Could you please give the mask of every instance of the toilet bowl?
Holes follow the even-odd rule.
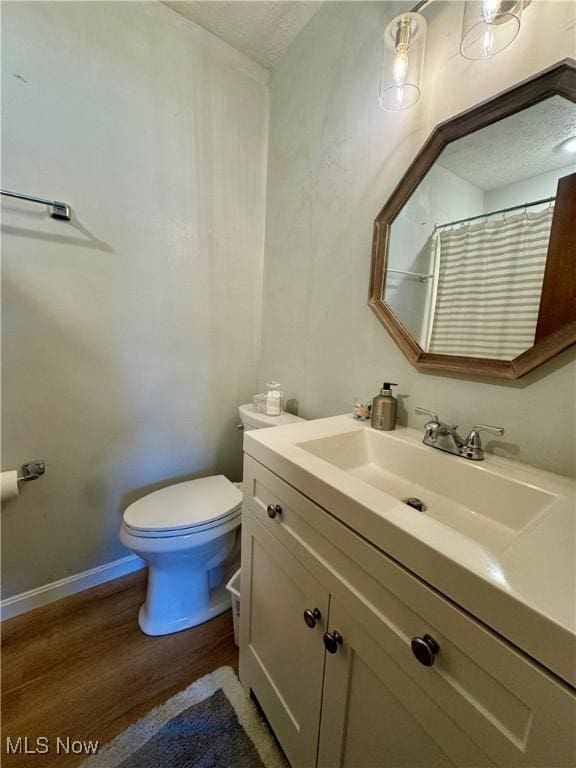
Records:
[[[139,612],[139,626],[146,635],[162,635],[184,630],[204,622],[230,608],[230,596],[224,585],[239,565],[242,493],[238,486],[221,474],[175,484],[149,494],[130,505],[124,512],[120,535],[122,544],[146,561],[149,570],[146,599]],[[288,413],[273,417],[254,413],[252,405],[243,405],[238,409],[245,430],[275,426],[302,420]]]

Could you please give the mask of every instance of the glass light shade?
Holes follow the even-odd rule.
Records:
[[[477,60],[491,57],[499,53],[509,46],[520,31],[522,10],[527,3],[523,0],[466,0],[464,11],[460,51],[463,57],[472,60]]]
[[[420,13],[409,12],[396,17],[386,28],[384,34],[384,47],[380,85],[379,104],[383,110],[398,111],[410,108],[418,101],[421,93],[421,81],[425,47],[426,31],[426,20]]]

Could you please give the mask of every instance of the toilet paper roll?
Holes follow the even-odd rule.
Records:
[[[0,491],[1,501],[4,502],[19,496],[18,477],[18,473],[15,469],[14,470],[1,472],[0,479]]]

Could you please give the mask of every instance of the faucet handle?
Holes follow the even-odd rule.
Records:
[[[467,458],[475,460],[481,460],[485,457],[480,437],[480,432],[488,432],[496,436],[501,437],[505,434],[504,428],[490,425],[477,425],[472,428],[464,444],[461,454]]]
[[[478,433],[484,431],[494,435],[500,437],[504,436],[505,432],[505,428],[496,426],[479,424],[474,426],[469,435],[468,440],[469,440],[473,437],[474,433]]]
[[[419,415],[428,415],[432,417],[433,422],[439,423],[439,417],[434,411],[417,406],[414,410],[415,413]]]

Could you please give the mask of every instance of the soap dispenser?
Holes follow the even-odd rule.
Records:
[[[374,397],[371,414],[371,426],[375,429],[383,431],[390,431],[394,430],[396,425],[397,401],[392,394],[391,387],[398,385],[394,383],[384,382],[380,394]]]

